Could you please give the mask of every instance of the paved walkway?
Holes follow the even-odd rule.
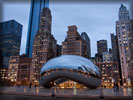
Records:
[[[30,87],[32,88],[20,86],[19,88],[17,87],[1,87],[0,90],[0,94],[7,95],[17,95],[30,96],[47,97],[53,97],[51,96],[58,98],[80,98],[78,99],[83,98],[85,99],[89,98],[94,99],[102,98],[107,99],[111,98],[113,99],[118,98],[120,100],[120,99],[131,100],[129,99],[133,100],[130,98],[133,98],[133,89],[131,88],[120,88],[119,92],[116,93],[112,90],[114,89],[91,89],[93,90],[87,89],[75,89],[77,88],[69,89],[48,89],[40,87]]]

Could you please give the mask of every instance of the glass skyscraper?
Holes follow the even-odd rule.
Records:
[[[31,5],[30,16],[28,30],[27,40],[26,47],[26,55],[27,53],[29,57],[32,57],[32,51],[34,38],[36,34],[39,29],[40,25],[40,19],[41,13],[44,7],[47,8],[49,7],[49,0],[31,0]]]
[[[22,34],[22,30],[23,26],[21,24],[14,20],[8,20],[10,21],[0,22],[0,67],[8,67],[9,57],[12,56],[19,55],[20,50],[21,38]]]

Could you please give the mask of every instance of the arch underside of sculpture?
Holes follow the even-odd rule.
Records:
[[[51,70],[44,72],[41,76],[40,80],[39,80],[41,85],[44,87],[49,88],[53,87],[54,86],[62,83],[68,80],[72,80],[81,84],[82,84],[87,87],[91,89],[97,88],[101,83],[101,79],[99,77],[92,75],[92,74],[77,70],[67,69],[54,69],[56,70]]]

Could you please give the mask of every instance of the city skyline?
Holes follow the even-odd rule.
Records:
[[[72,4],[67,3],[65,4],[61,3],[57,3],[53,2],[50,1],[50,7],[53,19],[52,28],[52,33],[57,40],[60,45],[64,40],[66,35],[67,27],[67,26],[72,25],[77,25],[79,33],[81,34],[81,32],[86,32],[90,38],[91,42],[91,55],[94,56],[97,52],[96,41],[103,39],[108,40],[108,46],[110,49],[111,45],[110,38],[110,33],[114,32],[116,35],[115,28],[115,23],[118,19],[118,11],[120,6],[122,2],[120,3],[110,3],[112,4],[105,3],[101,4],[103,3],[98,4],[96,3],[90,3],[84,4],[85,3],[78,4],[80,3]],[[13,18],[13,14],[8,13],[10,8],[11,11],[18,7],[20,8],[21,12],[21,16],[22,15],[20,18],[20,11],[15,10],[14,13],[17,13],[15,17],[14,18],[15,19],[20,22],[24,25],[23,35],[21,49],[21,54],[25,52],[25,48],[28,25],[29,14],[30,2],[25,2],[20,4],[20,2],[16,3],[15,4],[10,2],[10,3],[5,4],[4,9],[4,20],[14,19]],[[129,3],[122,3],[127,6],[128,10],[129,9],[128,4]],[[110,16],[105,17],[104,15],[105,14],[109,15]],[[79,15],[79,11],[80,13],[82,15]],[[68,9],[67,11],[64,9]],[[10,14],[10,17],[6,17],[9,16]],[[15,7],[12,6],[16,5],[15,6]],[[91,12],[90,13],[86,13],[89,12]],[[100,14],[103,13],[105,13],[104,14]],[[101,20],[104,19],[104,21]],[[23,7],[23,10],[21,10],[22,9]],[[26,10],[27,12],[24,11]],[[65,16],[68,15],[70,16]],[[101,34],[100,36],[98,35]],[[95,37],[98,36],[97,38]],[[23,19],[23,23],[22,21]],[[57,24],[58,22],[58,26]]]
[[[80,3],[73,4],[75,3],[61,3],[51,2],[51,8],[43,7],[42,13],[40,6],[42,7],[42,1],[40,0],[40,2],[36,2],[35,5],[40,5],[36,7],[32,5],[31,6],[30,14],[25,14],[29,16],[27,35],[25,33],[25,40],[28,38],[27,42],[22,39],[22,46],[24,46],[24,42],[28,43],[28,49],[32,51],[32,59],[28,62],[24,61],[28,65],[24,65],[22,69],[26,70],[29,65],[27,73],[21,77],[22,79],[20,84],[23,84],[23,81],[26,81],[26,78],[28,78],[27,85],[33,84],[39,86],[40,84],[39,79],[44,80],[40,76],[44,75],[40,71],[43,65],[47,65],[49,60],[62,54],[63,55],[78,55],[89,59],[93,63],[101,69],[100,74],[100,78],[102,74],[102,77],[100,81],[102,81],[101,87],[113,87],[117,83],[118,86],[132,86],[133,81],[132,76],[133,56],[132,40],[133,42],[133,22],[132,17],[130,21],[130,19],[128,6],[123,3],[119,4],[119,8],[117,8],[118,4],[114,3],[109,4],[105,3],[96,3],[92,2],[88,4],[84,4],[85,2]],[[18,65],[18,61],[19,53],[16,55],[10,55],[8,73],[8,77],[2,77],[3,79],[11,81],[11,85],[14,80],[16,85],[18,84],[16,76],[20,76],[19,72],[21,69]],[[4,25],[3,22],[0,28],[7,32],[3,34],[9,33],[8,29],[11,25],[10,31],[17,32],[18,32],[19,26],[17,26],[13,23],[9,23]],[[78,65],[76,67],[83,66],[87,73],[88,73],[90,69],[90,76],[93,72],[92,68],[87,69],[88,66],[90,67],[91,65],[80,65],[79,64],[69,60],[68,65],[71,63]],[[13,48],[17,45],[13,43],[18,43],[21,39],[10,43],[10,38],[6,38],[5,43],[7,39],[9,40],[8,44],[3,44],[5,45],[0,47],[4,50],[4,46],[8,47],[8,45],[12,45]],[[28,59],[31,57],[29,52],[23,55]],[[90,41],[91,43],[92,55],[93,57],[88,56],[90,51]],[[3,76],[5,76],[7,68],[1,70]],[[51,84],[57,85],[52,79],[49,85]],[[68,84],[74,84],[74,81],[69,81]],[[20,11],[22,15],[26,15],[18,9],[18,15]],[[82,71],[84,70],[78,67],[78,71]],[[12,14],[16,17],[15,13],[9,13],[9,15]],[[16,51],[18,50],[8,49],[10,51]],[[16,26],[14,31],[13,30],[13,25]],[[31,45],[33,39],[34,40],[33,45],[29,46]],[[52,74],[48,70],[48,75]],[[24,50],[20,54],[25,53]],[[64,28],[65,25],[68,31]],[[117,10],[117,15],[114,15],[116,12]],[[21,15],[17,17],[24,17]],[[39,28],[39,29],[32,28],[34,27]],[[22,27],[20,32],[22,34]],[[33,46],[33,52],[32,50],[31,46]],[[81,64],[82,60],[78,62]],[[65,66],[61,64],[62,68]],[[73,80],[77,83],[79,81]],[[3,60],[2,52],[1,57]],[[61,77],[67,78],[61,75]],[[118,81],[112,81],[116,79]],[[38,15],[40,17],[35,17]],[[50,64],[51,66],[55,64]],[[85,38],[83,35],[84,32]],[[35,12],[36,14],[32,14]],[[5,31],[1,32],[1,34]],[[74,71],[76,70],[70,69]],[[95,78],[96,72],[94,76]],[[40,13],[38,14],[37,11]]]

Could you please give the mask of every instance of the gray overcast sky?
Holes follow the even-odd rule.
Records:
[[[129,8],[129,7],[128,3],[123,2],[111,3],[100,3],[88,2],[82,3],[84,2],[77,3],[73,3],[69,2],[65,3],[51,2],[50,0],[50,7],[52,15],[52,33],[57,40],[60,45],[64,40],[66,36],[67,26],[71,25],[75,25],[78,27],[78,31],[81,35],[81,32],[87,32],[88,36],[90,37],[91,43],[91,53],[93,57],[97,51],[97,47],[96,42],[98,40],[104,39],[108,40],[108,47],[111,47],[110,34],[112,32],[116,33],[115,32],[115,23],[117,19],[118,21],[118,11],[121,4],[122,3],[127,6],[128,10]],[[8,2],[4,3],[3,20],[4,21],[12,19],[14,19],[23,25],[23,32],[21,50],[21,54],[25,52],[26,39],[27,33],[28,24],[30,7],[30,0],[27,1],[29,2]]]

